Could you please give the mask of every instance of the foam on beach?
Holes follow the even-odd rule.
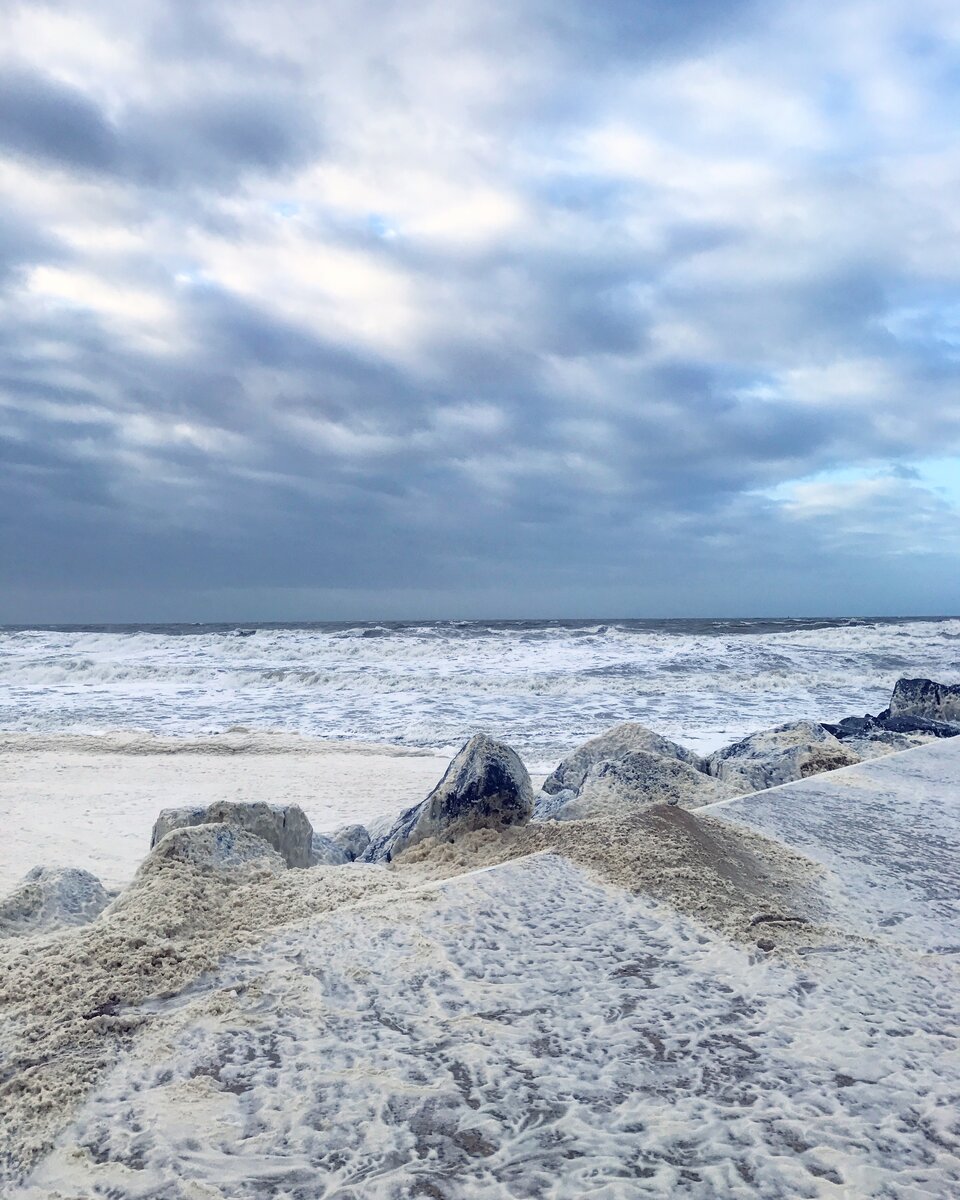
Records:
[[[72,1200],[95,1193],[133,1197],[438,1197],[725,1196],[946,1195],[960,1187],[955,961],[937,932],[957,896],[948,877],[934,895],[923,872],[905,872],[897,892],[871,886],[869,859],[899,842],[907,858],[929,842],[940,870],[959,849],[955,808],[928,799],[960,774],[960,746],[946,742],[691,813],[658,808],[629,821],[576,822],[472,833],[454,845],[423,842],[390,866],[274,871],[248,866],[220,876],[154,855],[103,917],[81,930],[6,944],[2,950],[4,1171],[11,1200]],[[873,842],[835,836],[821,853],[768,835],[763,814],[801,813],[801,842],[842,823],[856,788],[886,823]],[[935,925],[926,944],[912,940],[908,918]],[[885,922],[894,898],[901,922]]]

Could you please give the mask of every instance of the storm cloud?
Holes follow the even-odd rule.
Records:
[[[432,0],[416,6],[337,0],[321,5],[33,0],[0,13],[0,621],[454,616],[957,612],[960,608],[960,150],[954,132],[960,62],[960,19],[942,0],[839,0],[839,4]]]

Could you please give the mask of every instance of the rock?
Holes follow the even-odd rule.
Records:
[[[800,721],[757,732],[710,755],[705,762],[709,774],[727,782],[742,792],[757,791],[856,763],[861,759],[817,722]]]
[[[141,865],[137,875],[148,874],[170,862],[185,863],[201,869],[219,871],[231,871],[255,864],[259,867],[274,872],[282,871],[287,865],[281,854],[263,838],[236,825],[217,822],[173,828],[162,836]]]
[[[345,853],[349,861],[354,861],[362,855],[369,845],[371,840],[371,835],[363,825],[354,824],[341,827],[329,835],[329,839]]]
[[[338,866],[343,865],[352,860],[342,847],[338,845],[328,836],[314,832],[312,838],[311,866]]]
[[[559,819],[558,814],[568,802],[576,799],[577,792],[571,789],[563,789],[552,794],[542,790],[535,796],[532,819],[537,822],[553,819]]]
[[[678,760],[698,770],[703,770],[703,760],[695,753],[637,723],[628,722],[616,726],[588,741],[563,760],[543,784],[543,791],[551,795],[565,789],[578,792],[592,766],[599,762],[611,762],[635,752],[648,752],[663,758]]]
[[[13,936],[52,931],[60,928],[88,924],[109,904],[111,897],[94,875],[82,869],[37,867],[30,870],[11,893],[0,901],[0,935]]]
[[[151,839],[151,847],[156,846],[168,832],[174,829],[217,823],[233,825],[261,838],[277,850],[289,867],[309,867],[312,863],[312,826],[298,805],[269,804],[264,802],[238,803],[219,801],[204,808],[194,807],[162,810],[155,823]]]
[[[465,833],[481,828],[495,828],[526,822],[532,813],[533,796],[529,776],[521,760],[511,748],[483,734],[476,734],[468,741],[450,763],[442,779],[423,801],[403,812],[386,835],[373,841],[363,855],[364,861],[389,861],[404,850],[427,838],[436,838],[451,841]]]
[[[664,757],[648,751],[635,751],[613,760],[596,762],[590,767],[579,791],[565,790],[548,799],[565,798],[547,814],[556,820],[573,820],[624,815],[658,805],[678,805],[686,809],[696,808],[734,794],[730,785],[708,775],[677,759]],[[541,815],[549,806],[543,803],[537,810],[537,819],[546,819]]]
[[[923,678],[908,679],[900,678],[895,685],[888,711],[889,717],[925,717],[935,721],[960,723],[960,685],[946,685]]]
[[[904,750],[925,744],[935,739],[960,735],[960,725],[913,715],[891,715],[888,709],[876,716],[867,713],[862,717],[848,717],[835,724],[824,723],[823,728],[836,737],[850,750],[864,759]]]

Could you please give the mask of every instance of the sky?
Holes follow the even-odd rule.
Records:
[[[0,622],[463,617],[960,613],[960,12],[954,0],[512,0],[330,1],[168,0],[8,1],[0,7]]]

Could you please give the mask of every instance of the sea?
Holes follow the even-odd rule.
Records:
[[[638,721],[701,752],[782,721],[806,718],[825,720],[882,709],[898,676],[925,676],[955,683],[960,677],[960,617],[809,619],[416,621],[406,622],[24,626],[0,626],[0,731],[95,734],[130,730],[185,740],[233,730],[295,733],[314,738],[381,744],[448,752],[479,729],[506,740],[530,761],[549,763],[595,733],[622,721]]]

